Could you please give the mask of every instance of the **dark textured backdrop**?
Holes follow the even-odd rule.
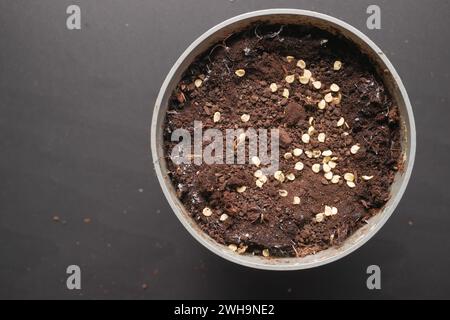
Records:
[[[449,194],[450,170],[449,44],[448,39],[450,5],[448,1],[300,1],[186,0],[18,1],[0,1],[0,298],[400,298],[450,298],[450,198]],[[154,101],[163,79],[179,55],[200,34],[225,19],[247,11],[275,7],[288,7],[314,10],[335,16],[362,30],[383,49],[402,77],[413,104],[418,134],[418,152],[411,182],[394,215],[371,241],[356,252],[338,262],[312,270],[280,273],[253,270],[235,265],[215,256],[191,238],[170,210],[154,175],[149,147],[149,129]],[[65,286],[65,268],[71,263],[82,267],[82,291],[68,291]],[[66,7],[70,4],[80,4],[82,12],[82,31],[68,31],[65,26]],[[372,263],[382,267],[382,291],[367,291],[365,268]],[[382,7],[382,30],[369,31],[365,26],[367,5],[373,3]],[[60,222],[52,221],[58,215]]]

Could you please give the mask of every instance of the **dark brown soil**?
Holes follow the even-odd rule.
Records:
[[[165,147],[170,176],[181,200],[193,218],[204,231],[221,244],[235,244],[241,253],[267,254],[267,248],[272,256],[305,256],[341,243],[381,209],[389,197],[389,189],[399,165],[401,150],[398,110],[373,67],[371,61],[346,40],[316,29],[306,27],[284,26],[278,34],[281,26],[260,26],[229,37],[212,48],[191,65],[173,93],[165,123]],[[171,132],[179,127],[193,131],[194,120],[203,121],[203,129],[254,128],[280,129],[280,169],[284,174],[295,173],[296,180],[280,183],[271,175],[262,188],[256,187],[254,173],[258,168],[247,161],[245,165],[174,164],[168,156],[176,142],[171,142]],[[315,150],[332,150],[337,166],[332,170],[333,174],[342,176],[338,184],[324,178],[324,172],[314,173],[311,169],[313,164],[322,164],[324,156],[309,158],[304,152]],[[331,103],[322,111],[316,105],[329,91],[331,83],[339,84],[341,96],[340,104]],[[301,84],[298,78],[304,71],[296,65],[299,59],[304,60],[314,79],[322,81],[322,88],[316,91],[311,84]],[[323,212],[325,205],[338,208],[338,213],[317,222],[316,215]],[[301,137],[308,131],[310,116],[315,130],[309,143],[303,143]],[[350,189],[343,177],[347,172],[354,173],[356,187]],[[284,158],[284,153],[291,152],[295,147],[304,150],[300,157]],[[294,164],[300,160],[304,165],[303,171],[294,170]],[[332,68],[336,60],[342,61],[342,68],[337,71]],[[212,210],[212,216],[206,216],[201,212],[206,206]],[[213,123],[213,114],[220,111],[221,121]],[[285,81],[286,75],[295,75],[295,81],[290,84]],[[235,73],[236,69],[245,69],[245,75],[239,78]],[[250,120],[245,123],[239,118],[243,114],[250,114]],[[278,90],[272,93],[269,87],[272,82],[278,84]],[[320,131],[326,134],[325,142],[317,141]],[[349,151],[353,145],[361,146],[355,155]],[[289,99],[282,96],[283,88],[289,89]],[[193,82],[197,79],[203,79],[202,85],[197,88]],[[335,125],[342,116],[346,123],[339,127]],[[285,198],[279,195],[280,188],[289,192]],[[301,204],[293,204],[293,196],[299,196]],[[239,193],[236,188],[246,186],[245,192]],[[224,221],[218,220],[224,213],[229,217]],[[374,177],[366,182],[362,175]],[[289,63],[287,56],[296,57]]]

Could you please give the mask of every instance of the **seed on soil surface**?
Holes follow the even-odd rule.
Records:
[[[308,158],[312,158],[313,156],[313,152],[309,150],[306,150],[305,153]]]
[[[305,69],[303,73],[303,76],[308,78],[309,80],[312,76],[312,74],[310,70],[306,69]]]
[[[197,79],[194,81],[194,85],[198,88],[202,85],[203,81],[201,79]]]
[[[291,181],[295,180],[295,175],[292,173],[290,173],[286,175],[286,178]]]
[[[301,138],[304,144],[305,143],[309,143],[310,139],[310,138],[309,134],[305,133],[306,134],[303,134]]]
[[[288,83],[293,83],[295,79],[295,75],[288,75],[285,77],[285,81]]]
[[[261,180],[257,179],[259,180],[255,180],[257,181],[255,182],[257,187],[262,188],[264,184]]]
[[[302,69],[305,69],[306,68],[306,64],[304,60],[298,60],[297,64],[297,68],[298,67]]]
[[[299,82],[302,84],[308,84],[309,82],[309,78],[303,77],[305,76],[300,76],[299,78]]]
[[[283,190],[278,190],[280,196],[282,197],[286,197],[288,195],[288,191],[281,189]]]
[[[320,100],[318,104],[317,103],[318,108],[322,110],[325,109],[326,105],[326,101],[323,99],[321,100]]]
[[[220,112],[215,112],[213,118],[214,123],[216,123],[220,121],[221,116]]]
[[[319,133],[318,136],[318,141],[323,143],[324,142],[325,142],[326,135],[324,134],[326,133]]]
[[[339,127],[340,127],[344,124],[345,120],[342,116],[337,122],[336,126]]]
[[[335,184],[339,183],[340,177],[339,175],[333,175],[332,179],[331,180],[332,183]]]
[[[338,85],[334,83],[332,85],[331,83],[330,90],[333,92],[338,92],[340,89]]]
[[[284,158],[287,160],[292,158],[293,157],[292,153],[288,152],[284,154]]]
[[[328,103],[332,102],[333,101],[333,97],[331,93],[327,93],[324,97],[324,100]]]
[[[361,178],[366,181],[370,180],[374,177],[373,176],[369,176],[363,175]]]
[[[293,155],[296,157],[300,156],[303,152],[303,150],[299,148],[295,148],[293,151]]]
[[[261,170],[257,170],[254,172],[254,176],[257,178],[259,178],[263,176],[263,172]]]
[[[356,186],[356,184],[354,182],[350,181],[346,181],[347,186],[351,188],[357,187]]]
[[[294,169],[298,171],[299,171],[303,170],[304,166],[305,165],[301,162],[296,162],[298,163],[295,163]]]
[[[237,251],[240,255],[241,254],[245,253],[248,247],[249,246],[243,245],[241,246],[237,249]]]
[[[326,205],[325,207],[324,214],[326,216],[331,216],[332,214],[332,209],[331,207]]]
[[[332,215],[336,215],[338,213],[338,209],[336,207],[332,207]]]
[[[274,178],[280,182],[283,183],[285,181],[285,177],[282,171],[276,171],[274,174]]]
[[[254,156],[251,158],[252,163],[258,167],[260,166],[261,162],[262,161],[258,158],[260,157]]]
[[[331,180],[333,177],[333,173],[330,171],[329,171],[325,173],[324,176],[327,180]]]
[[[219,219],[219,220],[223,222],[224,221],[228,219],[228,215],[224,213],[224,214],[221,215]]]
[[[212,214],[212,210],[210,208],[206,207],[202,210],[203,215],[207,217],[211,216]]]
[[[310,124],[308,125],[313,125],[314,119],[314,117],[309,117],[308,123]]]
[[[325,173],[329,173],[331,171],[331,167],[326,163],[324,164],[323,165],[323,170]]]
[[[315,133],[315,128],[312,126],[311,125],[308,129],[308,133],[310,136],[313,135],[314,131]]]
[[[295,60],[295,57],[291,56],[286,56],[286,59],[289,63]]]
[[[315,173],[319,173],[321,168],[321,165],[319,164],[313,164],[312,167],[311,166],[313,172]]]
[[[265,257],[269,257],[270,255],[269,249],[265,249],[263,250],[262,251],[262,255]]]
[[[320,81],[314,81],[312,84],[314,88],[318,90],[319,89],[320,89],[322,84],[321,83]]]
[[[315,158],[319,158],[321,155],[321,151],[317,149],[314,149],[312,152],[313,157]]]
[[[337,163],[333,161],[328,161],[328,164],[332,170],[333,169],[336,167]]]
[[[319,213],[317,214],[316,214],[315,218],[316,222],[322,222],[324,219],[324,213]]]
[[[266,183],[268,179],[266,175],[263,175],[259,178],[257,179],[263,183]]]
[[[276,83],[272,83],[271,82],[270,87],[271,92],[276,92],[278,89],[278,87]]]
[[[350,151],[352,154],[356,154],[360,148],[360,146],[356,144],[357,145],[353,145],[350,150]]]
[[[229,246],[228,244],[228,248],[233,251],[236,251],[237,249],[237,245],[233,244],[230,244]]]
[[[245,70],[243,69],[237,69],[235,72],[235,74],[239,77],[243,77],[245,74]]]
[[[236,189],[236,190],[238,193],[242,193],[246,191],[247,187],[245,186],[241,186]]]
[[[335,61],[333,65],[333,69],[336,71],[340,70],[342,66],[342,62],[338,60],[336,61]]]
[[[246,121],[247,123],[250,119],[250,115],[248,114],[242,114],[241,117],[241,121],[245,123]]]
[[[285,88],[284,90],[283,88],[283,91],[282,96],[286,98],[286,99],[289,98],[289,90]]]
[[[293,199],[293,204],[298,205],[296,204],[300,204],[301,200],[300,197],[296,196],[294,196]]]
[[[322,156],[327,157],[331,156],[332,155],[332,151],[330,150],[326,150],[322,152]]]
[[[355,177],[353,173],[346,173],[344,174],[344,178],[346,181],[350,181],[353,182],[355,179]]]

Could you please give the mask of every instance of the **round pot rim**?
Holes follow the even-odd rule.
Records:
[[[179,57],[164,80],[155,103],[151,125],[151,150],[155,172],[162,190],[172,209],[182,224],[193,237],[212,252],[225,259],[238,264],[257,269],[286,271],[284,270],[298,270],[312,268],[327,264],[342,258],[359,248],[374,236],[383,226],[395,210],[407,187],[413,168],[416,149],[416,132],[412,107],[406,90],[400,77],[391,63],[378,46],[363,33],[346,22],[328,15],[312,11],[286,8],[287,9],[268,9],[249,12],[232,17],[216,25],[205,32],[194,41]],[[406,116],[409,122],[408,135],[410,146],[405,155],[408,160],[402,178],[399,188],[392,198],[392,202],[376,225],[372,228],[359,240],[344,250],[338,252],[334,255],[321,260],[304,263],[264,263],[259,260],[252,261],[244,260],[240,254],[222,249],[220,244],[207,241],[205,237],[199,234],[200,230],[195,230],[187,221],[190,217],[185,216],[173,200],[174,195],[168,190],[159,162],[157,134],[158,128],[158,115],[166,92],[170,82],[180,66],[194,49],[215,33],[227,26],[246,19],[258,17],[266,17],[273,15],[296,15],[312,17],[338,26],[353,34],[373,50],[383,62],[391,74],[399,90],[407,112]]]

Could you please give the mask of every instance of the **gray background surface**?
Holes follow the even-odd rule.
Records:
[[[448,33],[450,5],[448,1],[310,1],[176,0],[154,1],[134,0],[70,1],[64,0],[14,1],[0,0],[0,298],[184,298],[450,298],[450,198],[449,53]],[[377,235],[358,251],[339,261],[313,270],[281,273],[253,270],[235,265],[213,255],[189,236],[169,208],[154,175],[149,147],[149,129],[154,101],[161,84],[175,60],[194,39],[209,28],[229,17],[252,10],[275,7],[288,7],[314,10],[340,18],[363,31],[383,49],[403,79],[413,104],[418,134],[418,152],[411,182],[394,215]],[[82,267],[82,291],[68,291],[65,285],[65,269],[71,263]],[[65,28],[66,9],[69,4],[80,4],[82,12],[82,31],[70,31]],[[369,264],[379,264],[382,270],[382,291],[367,291],[365,269]],[[374,3],[382,7],[382,30],[369,31],[365,26],[367,6]],[[53,222],[53,216],[60,216],[60,222]]]

